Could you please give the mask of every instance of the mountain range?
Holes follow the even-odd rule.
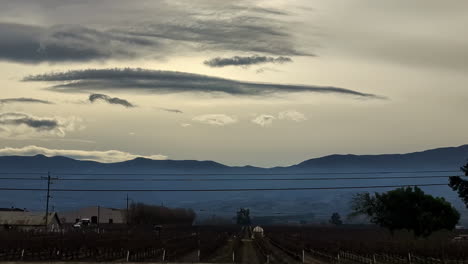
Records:
[[[424,151],[402,154],[358,155],[349,154],[345,155],[336,154],[307,160],[295,165],[284,167],[262,168],[250,166],[238,167],[227,166],[213,161],[179,160],[154,160],[142,158],[113,163],[101,163],[93,161],[83,161],[61,156],[47,157],[43,155],[27,156],[0,156],[0,170],[5,172],[14,171],[56,171],[60,172],[67,171],[96,172],[169,172],[230,173],[257,173],[316,172],[339,171],[373,171],[378,170],[382,171],[407,170],[457,170],[468,161],[468,144],[456,147],[449,147],[432,149]]]

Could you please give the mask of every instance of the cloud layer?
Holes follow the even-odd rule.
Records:
[[[69,118],[49,117],[38,117],[24,113],[12,112],[0,113],[0,136],[10,136],[14,137],[16,136],[23,137],[39,135],[44,135],[42,134],[64,137],[67,131],[73,131],[77,128],[83,128],[78,125],[80,119],[73,117]]]
[[[204,115],[196,116],[191,120],[201,123],[216,126],[224,126],[236,123],[237,122],[237,118],[235,117],[223,114],[206,114]]]
[[[258,64],[271,63],[284,64],[282,63],[292,62],[292,58],[282,56],[278,57],[274,57],[260,56],[254,55],[256,56],[245,56],[247,57],[236,56],[229,58],[224,58],[218,57],[205,61],[204,60],[204,64],[210,67],[215,67],[236,66],[248,66]]]
[[[32,98],[27,98],[21,97],[23,98],[10,98],[0,99],[0,106],[1,104],[20,103],[30,103],[47,104],[53,104],[53,103],[49,101]]]
[[[282,18],[290,16],[286,12],[257,6],[257,1],[242,1],[217,3],[211,0],[199,1],[195,4],[191,1],[166,1],[162,0],[146,1],[143,8],[139,5],[130,4],[125,1],[97,1],[78,3],[66,1],[46,1],[32,4],[21,0],[2,5],[0,16],[10,17],[8,20],[17,23],[0,23],[0,59],[24,63],[85,61],[114,59],[155,58],[165,57],[178,53],[188,53],[204,51],[220,51],[251,52],[275,55],[307,55],[311,53],[300,49],[296,46],[289,29],[292,23]],[[34,22],[36,16],[46,18]],[[21,24],[27,21],[31,24]]]
[[[0,34],[2,37],[0,40],[0,59],[25,63],[56,62],[101,60],[106,59],[127,59],[141,56],[141,48],[157,46],[157,43],[149,40],[132,38],[121,34],[100,31],[77,25],[64,25],[54,26],[47,28],[29,25],[0,23]]]
[[[89,160],[107,163],[118,162],[130,160],[140,157],[157,160],[163,160],[167,159],[167,156],[161,155],[151,155],[147,156],[143,155],[138,155],[126,152],[116,150],[100,151],[73,150],[55,149],[50,149],[42,147],[32,145],[19,148],[14,148],[8,147],[0,149],[0,156],[10,156],[14,155],[19,156],[31,156],[40,154],[51,157],[52,156],[64,156],[80,160]]]
[[[269,95],[277,93],[309,92],[320,93],[330,93],[370,98],[380,98],[375,95],[337,87],[329,86],[297,85],[266,83],[245,82],[183,72],[150,70],[129,68],[117,69],[96,69],[76,70],[58,73],[53,73],[27,76],[22,81],[37,82],[56,82],[57,84],[50,88],[55,91],[70,92],[111,91],[119,90],[134,91],[141,90],[139,91],[166,93],[189,92],[222,93],[234,95]]]
[[[101,94],[92,94],[89,96],[89,100],[92,104],[93,103],[99,100],[102,101],[112,104],[121,105],[126,107],[129,108],[135,107],[135,105],[124,99],[119,98],[115,97],[114,98],[107,95]]]

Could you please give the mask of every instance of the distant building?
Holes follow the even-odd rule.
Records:
[[[16,207],[13,207],[9,208],[0,208],[0,212],[3,211],[20,211],[18,212],[26,211],[25,209],[15,208]]]
[[[56,231],[60,231],[61,227],[61,223],[57,213],[53,212],[49,213],[46,221],[45,213],[39,212],[34,212],[18,211],[12,210],[14,211],[0,211],[0,229],[9,230],[16,230],[29,231],[41,229],[45,227],[47,221],[47,230],[55,232]]]
[[[121,224],[125,223],[125,215],[126,211],[125,210],[95,206],[87,207],[72,211],[64,212],[60,212],[61,219],[63,223],[72,224],[76,223],[82,219],[90,219],[91,224]]]
[[[254,229],[253,227],[253,235],[252,233],[253,238],[262,238],[264,235],[264,229],[262,227],[258,226],[257,225]]]

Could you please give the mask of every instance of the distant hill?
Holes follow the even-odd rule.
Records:
[[[456,170],[468,161],[468,145],[464,145],[457,147],[450,147],[433,149],[424,151],[404,154],[359,155],[332,155],[308,160],[293,166],[287,167],[288,170],[353,170],[410,170],[415,169],[419,170],[440,169],[452,169]]]
[[[455,193],[447,186],[447,178],[394,179],[378,179],[379,173],[369,175],[369,179],[344,179],[304,181],[291,180],[269,181],[269,178],[288,178],[284,175],[263,177],[258,174],[290,174],[290,178],[313,178],[315,175],[294,176],[295,173],[316,172],[318,178],[338,177],[334,175],[319,174],[330,172],[367,172],[439,170],[457,171],[468,160],[468,145],[458,147],[442,148],[406,154],[362,155],[332,155],[308,160],[288,167],[260,168],[250,166],[238,167],[231,167],[212,161],[178,160],[153,160],[141,158],[115,163],[102,163],[91,161],[81,161],[65,157],[27,156],[0,156],[0,173],[15,173],[10,175],[4,174],[1,184],[3,188],[38,188],[42,191],[17,191],[5,190],[0,192],[0,208],[27,208],[31,210],[43,210],[46,193],[43,189],[47,186],[45,181],[33,180],[40,175],[28,175],[23,173],[33,172],[45,177],[50,170],[52,176],[62,179],[52,181],[52,205],[64,211],[72,211],[78,208],[97,205],[116,208],[123,208],[128,194],[133,201],[154,204],[163,203],[172,207],[193,208],[201,218],[214,215],[232,217],[240,206],[250,208],[256,223],[286,222],[295,223],[306,221],[310,223],[327,222],[332,212],[339,212],[343,215],[349,213],[349,202],[353,194],[362,191],[376,192],[385,191],[392,188],[348,189],[334,189],[299,191],[228,192],[224,191],[202,192],[160,192],[156,191],[140,192],[131,190],[153,190],[228,189],[285,188],[351,186],[376,186],[438,184],[443,185],[422,187],[428,194],[443,197],[463,213],[461,223],[468,225],[468,214],[464,213],[465,206]],[[259,178],[268,180],[232,181],[198,181],[196,176],[178,177],[189,173],[206,175],[211,174],[207,179],[217,177],[223,174],[246,174],[220,177],[217,179],[246,178]],[[61,189],[106,190],[123,190],[112,192],[86,192],[56,191]],[[168,175],[157,176],[153,174],[180,174],[171,176],[178,179],[188,178],[188,181],[170,181]],[[411,175],[442,175],[446,176],[461,173],[442,173],[423,173]],[[137,180],[122,181],[134,177],[138,179],[157,179],[162,176],[161,181]],[[100,173],[113,175],[108,182],[106,176],[99,176]],[[15,178],[34,178],[31,180],[16,180]],[[410,174],[401,173],[397,176],[406,176]],[[76,179],[72,181],[63,180],[67,178]],[[139,173],[152,175],[134,175]],[[81,175],[67,175],[66,173]],[[87,181],[94,178],[98,180]]]
[[[403,154],[359,155],[331,155],[308,160],[292,166],[271,168],[267,169],[250,166],[240,167],[231,167],[212,161],[178,160],[153,160],[141,158],[115,163],[102,163],[91,161],[82,161],[60,156],[52,157],[47,157],[43,155],[29,156],[0,156],[0,171],[19,171],[23,172],[40,170],[49,171],[112,172],[120,173],[131,172],[168,172],[231,173],[262,173],[308,171],[337,171],[406,170],[428,170],[441,169],[456,170],[468,160],[468,144],[457,147],[439,148],[418,152]]]
[[[89,172],[112,171],[116,171],[124,173],[131,171],[180,171],[220,171],[234,168],[212,161],[178,160],[154,160],[143,158],[138,158],[122,162],[112,163],[101,163],[93,161],[83,161],[61,156],[49,157],[42,155],[37,155],[33,156],[0,156],[0,171],[15,171],[19,170],[23,172],[40,170],[45,171],[85,171]]]

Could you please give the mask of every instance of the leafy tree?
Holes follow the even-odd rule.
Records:
[[[336,213],[333,213],[329,221],[331,224],[335,225],[339,226],[337,225],[342,225],[343,223],[341,219],[341,218],[340,214],[335,212]]]
[[[251,224],[250,215],[250,211],[249,209],[241,208],[240,209],[237,213],[237,224],[244,226],[250,225]]]
[[[426,194],[418,187],[408,187],[404,188],[399,188],[382,194],[376,193],[372,195],[368,193],[360,193],[353,197],[352,203],[353,215],[367,215],[371,222],[387,228],[392,232],[395,230],[404,229],[413,231],[416,236],[427,236],[435,231],[445,229],[452,230],[459,221],[460,215],[456,209],[448,202],[444,198],[431,196]]]
[[[462,179],[461,177],[457,176],[453,176],[449,178],[449,185],[453,190],[457,192],[459,196],[463,201],[468,208],[468,181]],[[462,167],[461,168],[462,173],[463,172],[465,176],[468,176],[468,161],[467,164]]]

